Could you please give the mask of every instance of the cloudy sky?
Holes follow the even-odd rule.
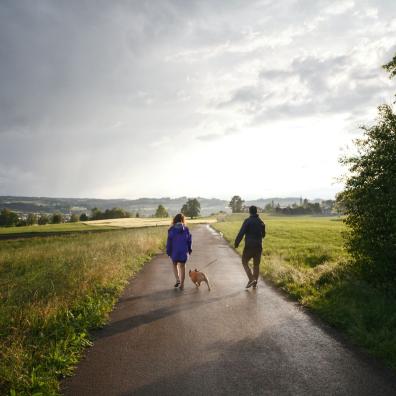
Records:
[[[396,86],[380,67],[396,53],[396,2],[387,0],[274,0],[253,1],[239,0],[61,1],[1,0],[0,5],[0,195],[25,195],[114,198],[195,196],[228,198],[236,193],[246,198],[284,196],[331,197],[343,187],[335,181],[343,172],[337,161],[359,134],[358,125],[373,122],[378,104],[392,102]]]

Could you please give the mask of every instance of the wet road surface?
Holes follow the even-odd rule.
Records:
[[[79,365],[75,375],[63,382],[62,388],[65,395],[121,395],[373,395],[396,395],[396,376],[372,358],[350,346],[338,334],[261,280],[258,290],[244,289],[247,280],[238,256],[221,237],[205,225],[193,227],[193,253],[186,269],[204,269],[211,281],[212,291],[208,292],[204,283],[198,290],[187,277],[185,291],[173,289],[174,280],[170,260],[164,255],[156,256],[128,286],[112,314],[110,324],[95,334],[95,342]]]

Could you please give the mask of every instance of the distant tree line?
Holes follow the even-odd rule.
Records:
[[[51,223],[54,224],[58,224],[64,222],[64,216],[60,213],[55,213],[51,215],[43,214],[38,215],[33,213],[29,213],[26,218],[20,218],[18,214],[6,208],[3,208],[0,213],[0,226],[4,227],[23,226],[29,226],[37,224],[39,225],[43,225]],[[74,220],[72,214],[70,221]]]
[[[299,215],[312,214],[316,215],[325,214],[332,214],[336,209],[334,200],[325,200],[320,202],[310,203],[307,198],[303,200],[301,197],[299,204],[295,203],[286,207],[281,207],[278,202],[276,205],[273,201],[267,204],[264,208],[257,207],[259,213],[263,212],[287,215]],[[236,195],[232,197],[229,203],[232,213],[248,213],[249,206],[244,204],[245,201],[239,196]]]
[[[282,208],[278,204],[274,207],[270,204],[265,207],[265,212],[272,212],[277,214],[290,215],[317,215],[330,214],[334,213],[335,205],[335,200],[328,200],[320,202],[310,202],[306,199],[300,201],[300,204],[294,203],[293,205]]]
[[[132,217],[130,212],[127,211],[121,208],[117,208],[107,209],[104,212],[97,208],[93,208],[91,211],[91,215],[90,220],[114,219],[117,218],[128,218]]]
[[[21,218],[17,213],[12,211],[7,208],[3,208],[0,213],[0,226],[3,227],[24,226],[54,224],[59,224],[67,221],[72,222],[107,219],[122,218],[126,218],[131,217],[131,214],[123,209],[119,208],[106,209],[104,212],[96,208],[93,209],[90,217],[85,213],[79,215],[75,213],[71,214],[70,218],[66,219],[65,215],[59,212],[48,215],[49,214],[40,214],[30,213],[25,217]],[[138,212],[135,217],[139,217]]]

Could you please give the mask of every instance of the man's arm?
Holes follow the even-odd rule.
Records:
[[[245,220],[235,240],[235,241],[234,245],[236,249],[238,247],[246,232],[247,224],[247,220]]]
[[[262,222],[262,238],[265,238],[266,234],[266,231],[265,224],[266,223]]]

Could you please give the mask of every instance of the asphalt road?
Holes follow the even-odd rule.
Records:
[[[238,256],[221,237],[206,226],[198,226],[193,229],[193,254],[186,267],[204,269],[211,281],[213,291],[209,292],[204,284],[197,290],[188,278],[184,292],[173,289],[174,279],[169,259],[164,255],[159,255],[146,265],[138,277],[130,282],[112,315],[110,324],[95,334],[96,340],[77,369],[76,375],[63,381],[63,394],[71,395],[246,395],[396,395],[396,376],[372,358],[352,347],[337,334],[273,288],[261,281],[258,289],[245,291],[246,277]]]

